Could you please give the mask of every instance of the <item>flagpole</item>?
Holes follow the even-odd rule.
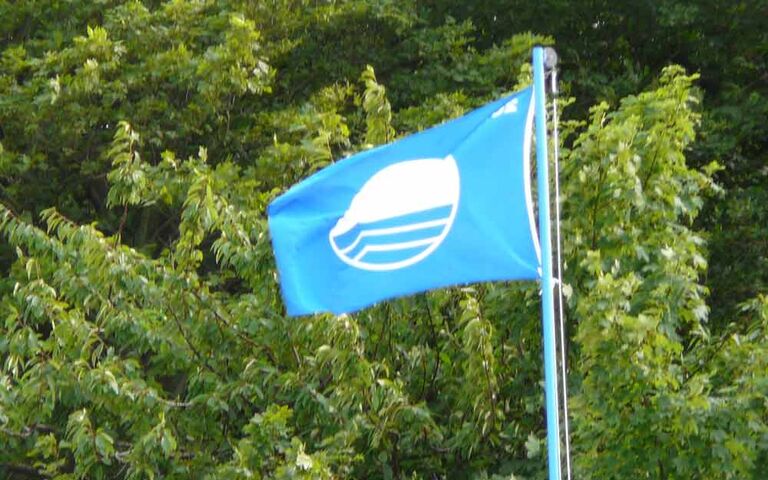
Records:
[[[542,286],[542,314],[544,349],[545,391],[549,480],[561,480],[560,434],[559,428],[557,373],[557,366],[555,346],[555,331],[552,266],[552,251],[550,227],[550,208],[546,119],[544,75],[544,47],[536,46],[533,50],[533,67],[535,110],[536,164],[538,188],[539,232],[542,260],[541,282]]]
[[[568,402],[566,331],[565,326],[563,300],[563,273],[561,231],[559,169],[559,144],[557,98],[558,94],[557,79],[557,54],[553,48],[547,47],[545,51],[545,68],[548,72],[551,80],[550,89],[552,96],[552,127],[553,153],[555,210],[554,214],[555,228],[555,236],[554,243],[556,251],[553,276],[556,280],[556,287],[557,291],[555,308],[558,322],[557,337],[559,337],[560,391],[562,420],[565,475],[566,480],[572,480],[570,437]]]

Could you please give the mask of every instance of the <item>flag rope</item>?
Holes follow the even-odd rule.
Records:
[[[560,198],[559,167],[559,136],[557,102],[558,91],[557,84],[557,71],[556,67],[557,57],[554,49],[548,47],[544,53],[547,57],[546,65],[549,69],[550,79],[550,91],[552,95],[553,150],[555,225],[556,274],[557,300],[556,307],[559,325],[559,338],[562,414],[564,451],[563,453],[567,480],[572,480],[569,416],[567,386],[567,364],[566,335],[563,302],[563,294],[562,290],[563,280],[562,270],[563,266],[562,255]]]

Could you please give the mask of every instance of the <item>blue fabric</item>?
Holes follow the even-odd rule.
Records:
[[[328,311],[338,314],[356,311],[379,301],[440,287],[481,281],[539,279],[540,264],[527,176],[533,89],[527,88],[444,124],[341,160],[297,184],[272,202],[268,209],[270,230],[284,299],[289,316]]]

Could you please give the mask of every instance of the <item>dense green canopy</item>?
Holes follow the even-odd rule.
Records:
[[[494,283],[451,288],[383,303],[353,315],[285,318],[264,214],[266,204],[287,187],[335,160],[451,118],[530,81],[529,53],[536,42],[555,46],[562,60],[561,173],[573,460],[577,479],[763,479],[768,473],[768,50],[766,0],[685,2],[449,1],[171,0],[0,0],[0,309],[0,478],[200,478],[545,479],[545,437],[538,286],[532,283]]]

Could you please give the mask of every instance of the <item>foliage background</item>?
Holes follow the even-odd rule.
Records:
[[[497,283],[458,287],[387,302],[354,315],[286,319],[280,299],[263,208],[287,187],[336,159],[453,117],[530,81],[529,52],[534,43],[554,44],[560,54],[564,112],[562,156],[563,218],[575,478],[760,479],[768,475],[768,247],[766,40],[764,0],[679,2],[449,1],[171,0],[163,1],[0,0],[0,256],[5,275],[0,284],[0,478],[490,478],[544,479],[545,462],[539,307],[537,285]]]

